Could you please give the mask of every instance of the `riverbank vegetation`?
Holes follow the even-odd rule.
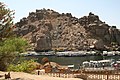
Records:
[[[25,60],[23,61],[18,61],[17,64],[10,64],[7,69],[7,71],[21,72],[31,72],[37,67],[33,64],[34,62],[34,60],[27,60],[29,61]]]

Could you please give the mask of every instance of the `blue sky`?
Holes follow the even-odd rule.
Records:
[[[120,0],[0,0],[2,2],[3,2],[8,5],[8,6],[11,10],[15,10],[15,12],[16,12],[14,21],[17,22],[21,19],[21,18],[26,17],[28,16],[29,12],[33,12],[37,9],[41,9],[45,8],[48,9],[52,9],[60,13],[72,13],[73,16],[80,18],[80,17],[88,15],[89,12],[93,12],[94,14],[99,15],[99,16],[101,20],[106,22],[107,23],[111,26],[113,25],[120,29]]]

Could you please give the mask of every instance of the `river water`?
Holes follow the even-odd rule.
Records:
[[[120,56],[108,56],[110,57],[106,56],[91,56],[77,57],[64,57],[50,56],[27,56],[26,59],[36,59],[37,61],[37,62],[41,63],[42,58],[46,57],[50,60],[49,61],[55,62],[61,65],[66,65],[64,66],[69,65],[75,65],[75,68],[78,68],[78,64],[79,65],[83,64],[81,63],[85,61],[96,60],[109,59],[115,59],[116,60],[120,59]]]

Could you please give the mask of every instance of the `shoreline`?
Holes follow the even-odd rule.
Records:
[[[30,56],[50,56],[63,57],[77,57],[90,56],[120,56],[120,51],[108,51],[110,52],[105,51],[101,52],[91,51],[71,51],[57,52],[54,51],[42,52],[29,51],[25,53],[23,53],[19,54],[25,57]]]

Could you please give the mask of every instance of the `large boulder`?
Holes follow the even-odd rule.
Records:
[[[49,37],[45,35],[42,35],[38,37],[37,35],[36,39],[36,43],[35,50],[38,51],[51,50],[52,47],[50,38]]]
[[[105,49],[104,45],[105,45],[103,41],[103,40],[100,39],[94,42],[94,44],[96,49],[99,49],[104,50]]]

